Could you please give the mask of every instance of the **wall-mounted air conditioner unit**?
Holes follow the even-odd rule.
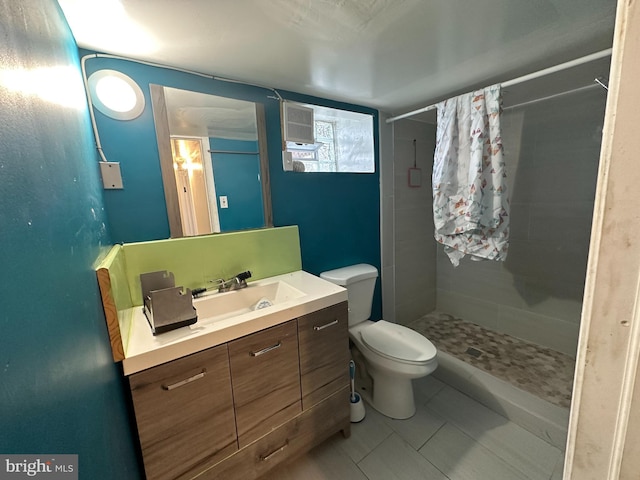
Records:
[[[293,102],[283,101],[283,118],[284,126],[283,131],[285,141],[303,144],[311,144],[315,143],[314,113],[313,109]]]

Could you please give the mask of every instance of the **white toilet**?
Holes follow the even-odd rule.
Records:
[[[412,379],[423,377],[434,371],[437,367],[436,348],[427,338],[409,328],[382,320],[376,322],[369,320],[372,304],[374,289],[378,273],[375,267],[365,264],[358,264],[321,273],[319,277],[347,288],[349,315],[349,336],[364,358],[366,367],[373,381],[373,394],[371,398],[367,398],[375,409],[389,417],[397,419],[407,419],[415,414],[415,406],[412,383]]]

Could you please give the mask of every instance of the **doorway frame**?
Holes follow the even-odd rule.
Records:
[[[640,220],[640,154],[640,90],[637,86],[640,72],[640,1],[618,0],[609,85],[598,176],[577,358],[564,473],[564,480],[629,480],[637,478],[640,467],[640,382],[636,382],[640,355]]]

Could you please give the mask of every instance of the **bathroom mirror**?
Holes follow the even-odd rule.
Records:
[[[171,238],[274,226],[272,221],[264,115],[263,105],[256,103],[150,84],[154,117]]]

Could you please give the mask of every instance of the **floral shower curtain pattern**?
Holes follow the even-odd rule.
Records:
[[[474,260],[489,260],[504,261],[508,251],[509,209],[506,180],[506,173],[500,128],[501,92],[499,84],[441,102],[437,105],[437,135],[433,171],[433,205],[436,240],[445,246],[445,251],[453,265],[457,266],[462,258],[468,255]]]

